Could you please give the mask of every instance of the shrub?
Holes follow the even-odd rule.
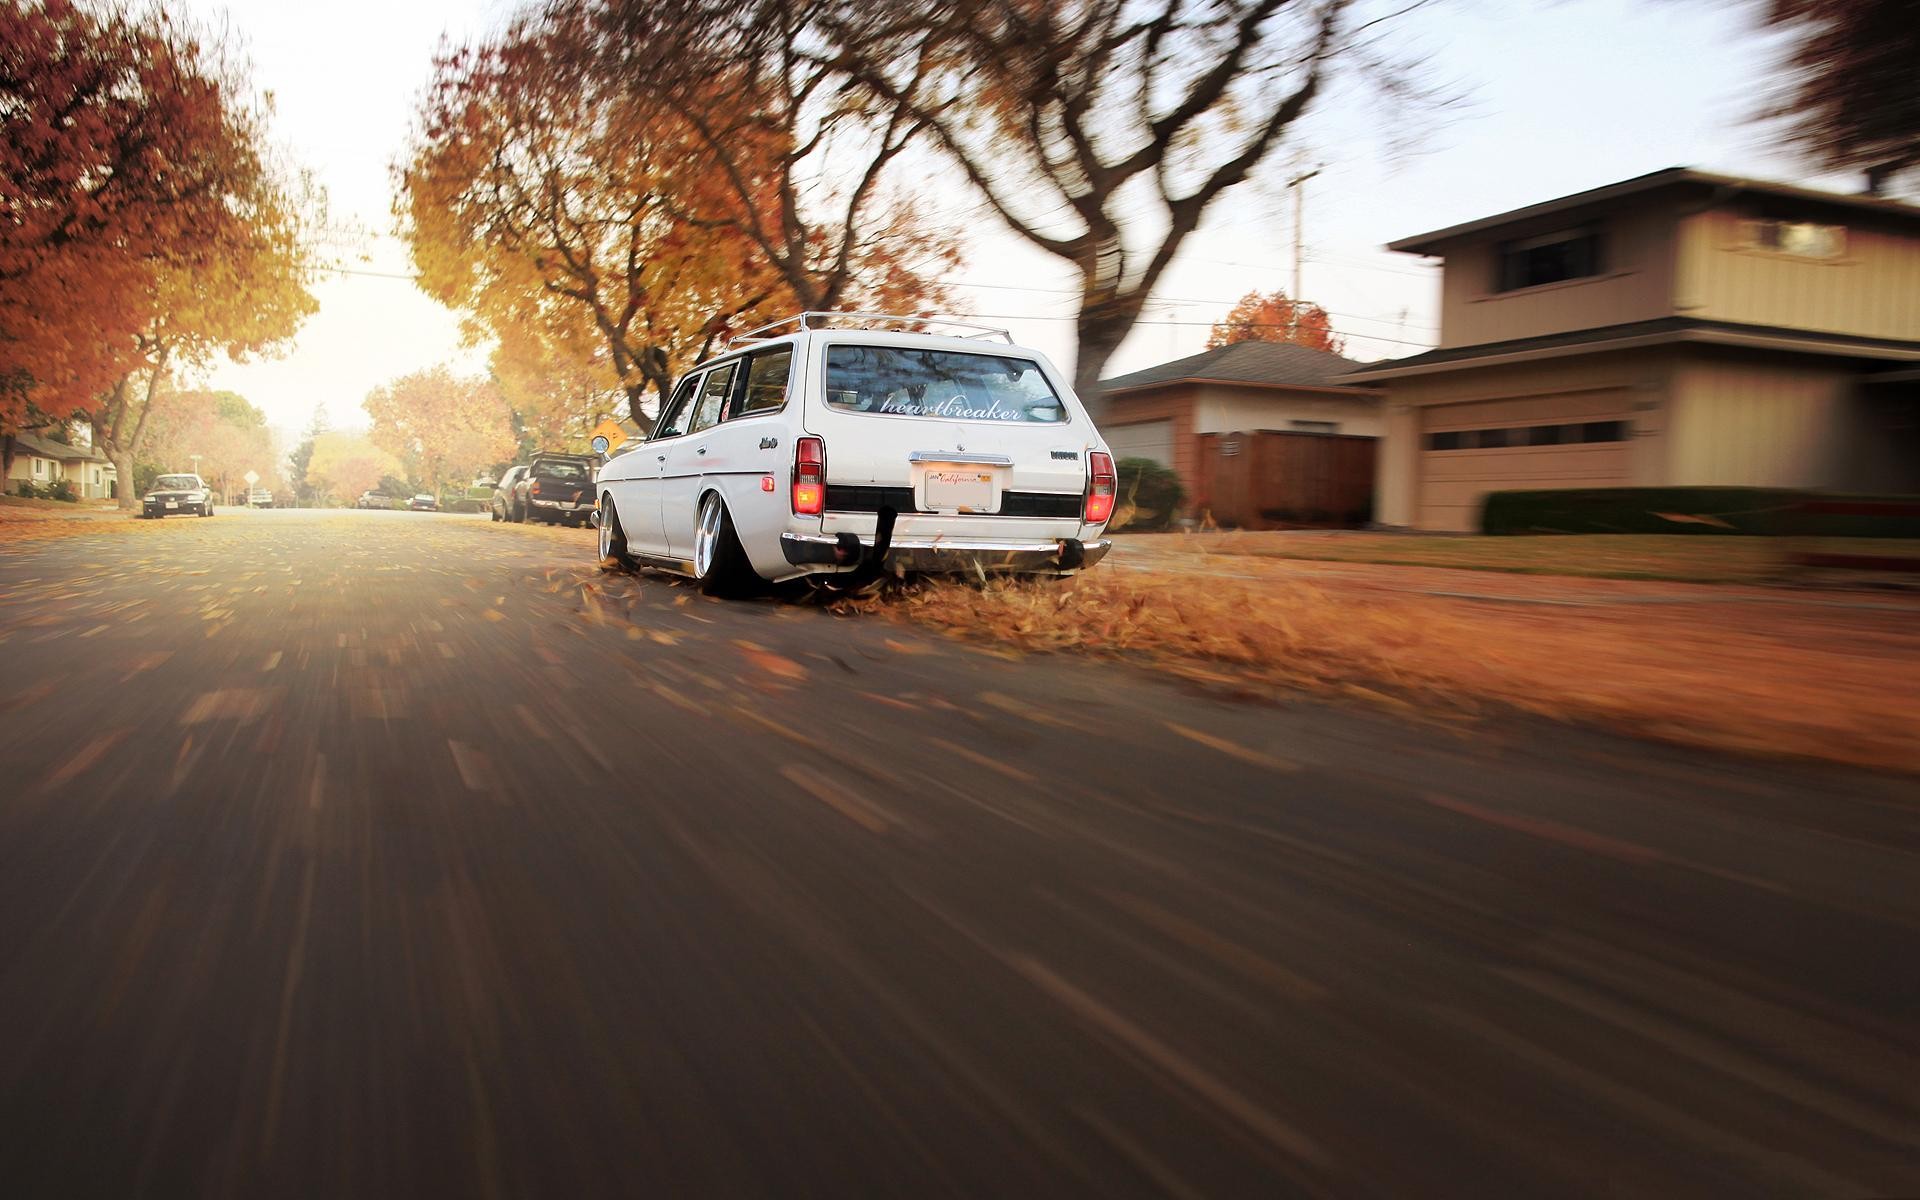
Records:
[[[1875,503],[1920,504],[1920,496],[1861,496],[1793,489],[1714,487],[1667,487],[1663,488],[1617,488],[1495,492],[1488,495],[1482,511],[1481,530],[1485,534],[1593,533],[1920,538],[1920,517],[1873,511],[1806,513],[1802,506],[1815,501],[1854,503],[1870,509]]]
[[[40,488],[30,480],[20,480],[16,489],[16,493],[19,497],[32,499],[41,498],[42,494]]]
[[[74,502],[80,498],[70,479],[62,478],[53,482],[46,491],[47,498],[59,501]]]
[[[1163,530],[1169,527],[1187,495],[1176,471],[1150,459],[1140,458],[1121,458],[1116,464],[1118,504],[1115,527],[1137,530]]]

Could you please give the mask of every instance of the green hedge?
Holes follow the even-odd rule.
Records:
[[[1486,496],[1480,527],[1485,534],[1660,534],[1920,538],[1920,516],[1911,515],[1804,512],[1802,507],[1812,501],[1876,502],[1920,505],[1920,496],[1855,495],[1792,489],[1715,487],[1581,489],[1495,492]]]
[[[1130,457],[1119,459],[1115,466],[1120,513],[1129,515],[1115,527],[1133,530],[1163,530],[1169,527],[1186,498],[1184,488],[1176,471],[1151,459]]]

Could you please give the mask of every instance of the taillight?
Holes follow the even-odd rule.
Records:
[[[1113,460],[1108,453],[1095,451],[1089,453],[1090,486],[1086,496],[1084,510],[1084,522],[1090,526],[1105,523],[1112,515],[1116,498],[1116,478]]]
[[[791,498],[792,510],[797,515],[819,515],[824,509],[825,466],[824,443],[819,437],[806,436],[796,440]]]
[[[530,495],[539,495],[541,492],[541,485],[539,481],[535,479],[530,486]]]

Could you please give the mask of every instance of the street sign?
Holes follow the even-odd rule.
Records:
[[[596,427],[591,434],[590,446],[597,454],[607,454],[627,440],[627,436],[617,421],[609,418]]]
[[[243,479],[250,488],[258,482],[260,477],[256,472],[250,470],[242,476]]]

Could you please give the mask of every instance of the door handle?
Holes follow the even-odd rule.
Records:
[[[707,452],[707,448],[703,447],[699,447],[696,452],[700,455],[705,455]]]
[[[664,463],[666,460],[666,455],[662,454],[663,455],[657,455],[657,461]]]

